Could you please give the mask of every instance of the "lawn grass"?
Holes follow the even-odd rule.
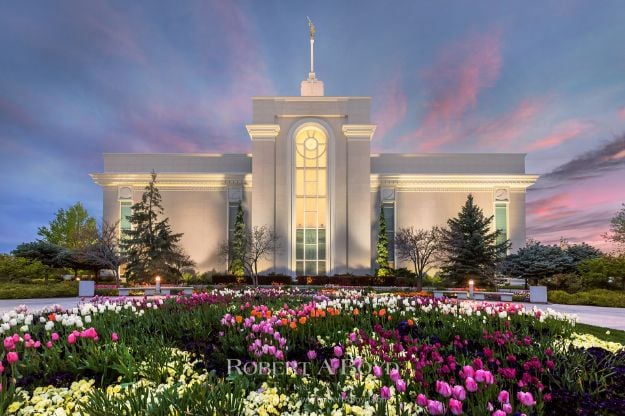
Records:
[[[605,341],[616,342],[625,345],[625,331],[602,327],[585,324],[577,322],[575,328],[575,332],[580,333],[585,333],[590,334],[600,339]],[[609,334],[605,333],[609,330]]]

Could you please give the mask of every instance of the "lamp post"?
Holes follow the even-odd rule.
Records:
[[[473,299],[474,297],[474,282],[471,278],[468,283],[469,283],[469,298]]]
[[[159,294],[160,294],[161,290],[161,280],[160,276],[156,276],[155,280],[156,282],[156,293]]]

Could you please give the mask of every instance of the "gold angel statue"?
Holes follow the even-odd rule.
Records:
[[[310,35],[311,40],[312,39],[314,39],[315,33],[315,28],[314,24],[311,19],[307,16],[308,23]]]

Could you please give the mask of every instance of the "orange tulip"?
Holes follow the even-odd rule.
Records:
[[[239,324],[243,321],[243,317],[241,315],[237,315],[235,318],[236,322]]]
[[[386,314],[386,310],[383,308],[384,309],[380,309],[379,313],[379,317],[380,315],[381,317],[385,315]]]
[[[295,321],[292,321],[289,326],[290,326],[291,329],[295,330],[297,327],[297,325]]]
[[[413,326],[414,325],[414,321],[412,319],[408,319],[408,321],[407,321],[409,326]]]
[[[302,325],[304,325],[306,323],[307,319],[306,317],[300,317],[299,319],[299,323]]]
[[[286,318],[282,318],[281,321],[282,325],[285,326],[287,325],[288,321]]]
[[[359,316],[359,311],[356,307],[353,311],[353,315],[357,316],[358,314]]]

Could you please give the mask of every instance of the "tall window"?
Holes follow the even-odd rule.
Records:
[[[386,231],[388,243],[388,257],[389,261],[393,263],[392,267],[394,267],[395,257],[395,218],[395,208],[393,202],[384,202],[383,205],[383,213],[386,225]]]
[[[123,237],[124,231],[131,230],[131,225],[129,217],[132,215],[132,201],[120,201],[120,220],[119,224],[120,230],[120,237]]]
[[[295,138],[295,208],[296,236],[296,275],[324,275],[326,271],[327,183],[327,139],[323,131],[317,128],[309,127],[299,132]]]
[[[230,201],[228,207],[228,241],[233,241],[234,237],[235,228],[235,224],[237,215],[239,202],[237,201]]]
[[[505,242],[508,238],[508,204],[499,202],[495,204],[495,225],[497,230],[501,232],[498,238],[498,243]]]

